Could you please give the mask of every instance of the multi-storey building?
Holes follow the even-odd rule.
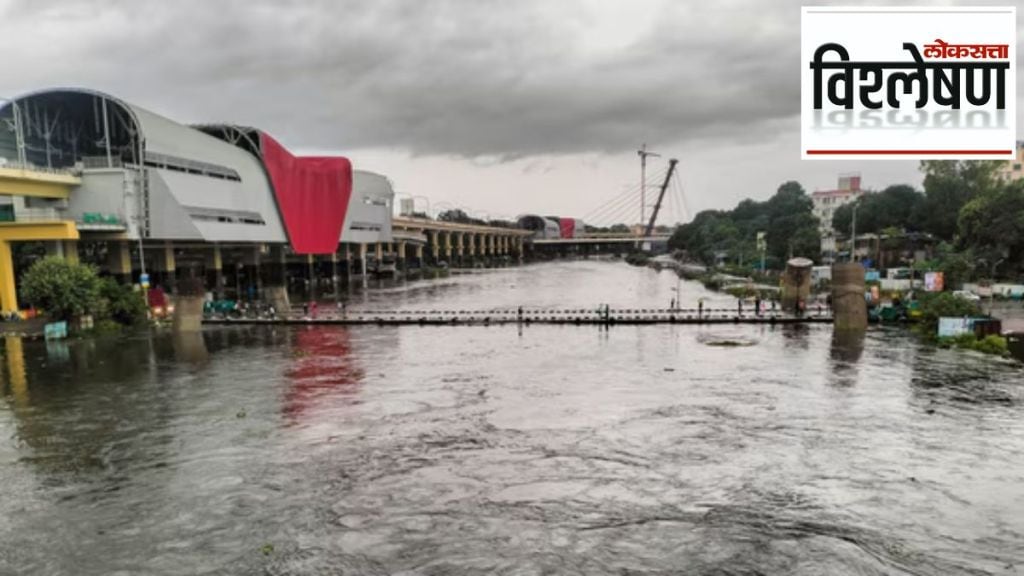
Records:
[[[819,230],[821,237],[821,253],[822,263],[827,264],[834,262],[837,249],[836,240],[836,232],[832,226],[832,221],[835,211],[840,207],[854,201],[865,192],[861,189],[861,177],[858,173],[840,175],[837,189],[816,191],[811,194],[814,213],[819,219]]]

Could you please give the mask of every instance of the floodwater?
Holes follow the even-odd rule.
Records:
[[[872,330],[862,339],[836,339],[830,326],[511,326],[221,328],[183,339],[161,334],[54,344],[10,338],[0,343],[0,574],[737,574],[1024,574],[1024,379],[1019,365],[970,352],[932,349],[900,330]],[[673,275],[611,262],[583,261],[512,268],[399,285],[355,294],[350,307],[479,308],[498,306],[667,306],[677,285]],[[685,282],[679,287],[684,306],[702,296],[730,305],[731,300]]]

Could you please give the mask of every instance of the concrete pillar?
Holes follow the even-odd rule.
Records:
[[[468,256],[471,258],[475,256],[476,252],[476,241],[475,237],[473,233],[465,233],[466,237]]]
[[[12,256],[10,242],[5,240],[0,240],[0,309],[5,313],[13,312],[18,310],[18,306]]]
[[[382,243],[377,242],[375,246],[375,256],[379,266],[379,264],[383,258],[383,247]]]
[[[488,252],[487,251],[487,237],[485,234],[481,234],[478,236],[479,240],[479,252],[481,256],[486,256]]]
[[[440,256],[439,231],[434,230],[429,232],[429,235],[431,243],[431,253],[433,257],[435,263],[440,260]]]
[[[79,255],[78,241],[72,240],[65,240],[63,243],[63,251],[65,260],[70,263],[77,264],[80,262]]]
[[[363,243],[359,243],[359,257],[361,268],[361,274],[365,279],[367,272],[367,265],[366,261],[367,253],[367,244]]]
[[[279,317],[287,318],[290,314],[290,303],[287,290],[284,286],[269,286],[266,291],[264,300],[274,307]]]
[[[423,266],[423,258],[424,246],[419,244],[415,245],[415,255],[418,264],[421,269]]]
[[[780,295],[781,305],[784,311],[795,313],[800,311],[801,304],[806,307],[810,294],[810,275],[813,262],[805,258],[793,258],[786,263],[786,268],[782,275]]]
[[[834,318],[834,326],[836,331],[861,331],[866,329],[868,320],[866,301],[864,296],[865,290],[864,267],[860,264],[852,261],[852,263],[840,263],[832,265],[832,303]]]
[[[223,266],[221,248],[218,244],[214,244],[211,250],[206,253],[207,284],[210,286],[215,298],[220,299],[224,298],[224,289]]]
[[[287,288],[287,251],[285,245],[277,245],[271,248],[271,255],[269,259],[271,271],[268,275],[268,284],[272,286],[279,286]]]
[[[153,263],[154,270],[160,272],[163,277],[163,281],[165,290],[170,293],[174,293],[176,286],[176,262],[172,242],[166,242],[153,253],[154,258]]]
[[[132,280],[132,268],[129,243],[125,241],[112,241],[108,243],[108,266],[112,275],[120,282],[129,284]]]
[[[315,268],[316,261],[314,255],[310,254],[306,256],[306,274],[308,282],[308,290],[306,296],[308,301],[316,300],[318,292],[317,287],[318,279]]]
[[[444,233],[443,237],[444,239],[443,245],[445,260],[451,264],[452,250],[453,246],[452,237],[453,232],[448,231]]]
[[[338,266],[338,257],[337,250],[330,255],[331,263],[331,278],[334,302],[338,302],[340,298]]]
[[[344,256],[346,275],[346,285],[347,287],[351,280],[352,265],[351,248],[349,244],[344,244]]]
[[[496,236],[492,234],[488,236],[488,253],[492,255],[496,254]]]
[[[265,249],[265,245],[259,244],[252,248],[251,258],[252,274],[252,281],[255,283],[256,297],[262,300],[263,298],[263,288],[262,277],[260,270],[262,263],[262,257]]]
[[[188,332],[197,332],[201,330],[201,325],[203,314],[204,297],[201,295],[190,295],[178,296],[175,300],[175,310],[172,322],[173,331],[177,333]]]
[[[404,270],[407,268],[406,261],[406,241],[399,241],[397,244],[396,265],[400,270]]]

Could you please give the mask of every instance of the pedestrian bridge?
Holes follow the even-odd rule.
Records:
[[[825,310],[816,311],[800,316],[778,312],[764,312],[757,314],[751,309],[743,311],[736,308],[673,309],[643,308],[572,308],[558,309],[497,308],[470,310],[381,310],[325,311],[313,317],[303,315],[296,309],[290,316],[277,318],[219,319],[205,320],[209,324],[273,324],[402,325],[471,325],[526,324],[591,325],[688,324],[788,324],[832,323],[832,315]]]

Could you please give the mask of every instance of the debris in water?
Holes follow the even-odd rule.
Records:
[[[729,336],[713,335],[702,335],[698,337],[698,341],[708,346],[725,347],[744,347],[756,345],[758,341],[740,336],[733,337]]]

